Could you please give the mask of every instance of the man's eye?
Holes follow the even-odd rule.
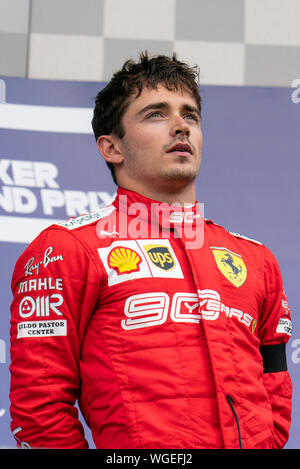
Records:
[[[161,112],[157,111],[155,111],[151,112],[147,117],[149,118],[154,117],[161,117],[162,113],[161,115]]]
[[[198,122],[199,119],[197,115],[195,114],[187,114],[185,117],[185,118],[193,120],[197,122]]]

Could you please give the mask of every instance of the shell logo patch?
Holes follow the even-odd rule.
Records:
[[[144,249],[145,249],[152,263],[156,265],[158,267],[166,271],[170,270],[171,269],[175,266],[175,262],[170,251],[167,246],[150,244],[151,245],[144,245]]]
[[[139,239],[137,240],[120,240],[112,241],[110,245],[97,249],[97,251],[107,275],[107,282],[109,287],[129,281],[137,279],[156,278],[170,278],[183,279],[184,277],[180,264],[172,247],[169,239]]]
[[[117,272],[118,275],[122,274],[126,274],[126,273],[139,271],[139,266],[142,261],[141,257],[137,252],[132,249],[127,247],[118,246],[111,250],[108,256],[108,265]]]
[[[225,248],[219,248],[215,247],[211,248],[217,265],[219,269],[222,273],[231,283],[237,287],[240,287],[245,281],[247,277],[247,268],[241,256],[230,251]]]

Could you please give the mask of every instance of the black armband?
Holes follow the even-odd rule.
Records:
[[[270,373],[283,371],[287,371],[286,347],[286,343],[282,343],[274,345],[266,345],[260,347],[260,352],[262,356],[264,369],[264,373]]]

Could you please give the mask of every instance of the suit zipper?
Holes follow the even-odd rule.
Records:
[[[234,417],[236,421],[238,432],[239,439],[239,443],[240,449],[243,449],[241,434],[240,426],[238,417],[233,404],[233,399],[229,396],[227,394],[226,398],[230,406],[233,413]]]

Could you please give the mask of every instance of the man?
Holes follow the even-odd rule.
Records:
[[[201,119],[201,102],[196,81],[197,72],[173,57],[160,56],[151,58],[142,53],[139,63],[128,61],[97,96],[92,124],[99,149],[119,187],[116,201],[93,214],[72,219],[60,226],[54,225],[43,231],[18,260],[13,277],[11,395],[12,430],[21,447],[82,448],[88,447],[74,405],[78,398],[84,418],[91,429],[96,448],[283,448],[288,438],[291,410],[291,384],[286,364],[285,346],[290,336],[290,312],[283,289],[279,267],[272,253],[260,243],[229,232],[209,220],[203,220],[196,201],[195,182],[200,167],[202,146]]]

